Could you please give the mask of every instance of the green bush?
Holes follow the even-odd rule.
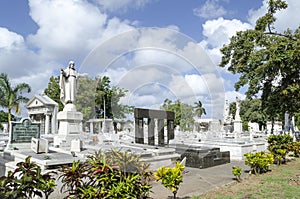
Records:
[[[56,186],[55,182],[55,178],[52,176],[57,173],[53,172],[49,172],[44,174],[41,173],[41,168],[35,163],[30,161],[31,157],[29,155],[25,160],[25,162],[20,162],[16,164],[17,168],[13,171],[9,171],[7,176],[2,176],[0,179],[0,198],[27,198],[29,199],[35,196],[43,197],[43,196],[47,199],[54,190]]]
[[[291,151],[293,152],[295,157],[299,157],[300,147],[300,142],[293,142],[293,143],[290,150]]]
[[[286,156],[287,153],[292,149],[293,143],[293,138],[288,134],[284,134],[286,135],[270,135],[268,138],[268,149],[274,156],[275,162],[277,162],[277,164],[281,164],[281,162],[285,162]]]
[[[232,169],[232,173],[236,178],[238,182],[241,182],[241,177],[240,177],[242,173],[242,168],[241,168],[237,166],[233,166]]]
[[[177,162],[175,167],[173,168],[165,167],[161,167],[154,173],[156,180],[157,181],[161,181],[162,185],[167,188],[171,190],[175,199],[176,199],[176,195],[179,188],[179,186],[182,181],[183,176],[182,175],[184,169],[184,165],[183,165],[178,162]]]
[[[274,158],[273,154],[262,152],[258,152],[254,153],[247,153],[243,155],[246,157],[245,162],[246,165],[250,166],[251,170],[251,173],[258,174],[266,172],[269,170],[269,166],[274,162]]]
[[[129,152],[122,152],[114,150],[106,153],[97,152],[92,156],[88,157],[84,163],[76,162],[75,161],[71,167],[66,166],[59,170],[62,172],[60,178],[63,184],[61,191],[65,191],[68,195],[67,198],[121,198],[146,198],[150,192],[151,186],[148,184],[151,172],[147,170],[149,165],[139,161],[139,157]]]

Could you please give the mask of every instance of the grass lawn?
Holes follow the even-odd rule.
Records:
[[[300,157],[285,164],[279,166],[273,165],[270,167],[271,171],[263,174],[257,175],[252,175],[244,179],[241,183],[235,182],[215,190],[194,198],[207,198],[214,199],[212,198],[227,199],[261,199],[259,198],[285,199],[300,198]]]

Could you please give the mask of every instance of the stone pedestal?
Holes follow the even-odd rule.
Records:
[[[236,120],[232,123],[234,123],[234,132],[239,133],[243,132],[242,131],[242,121],[240,120]]]
[[[64,135],[66,136],[70,134],[80,134],[82,131],[82,123],[83,117],[82,113],[76,111],[75,105],[71,104],[67,104],[62,112],[58,112],[57,117],[59,124],[58,135]]]

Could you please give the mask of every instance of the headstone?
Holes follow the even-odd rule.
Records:
[[[34,138],[40,138],[40,124],[38,123],[32,123],[30,119],[28,118],[24,118],[20,120],[22,121],[16,122],[11,122],[10,124],[9,141],[8,146],[11,148],[17,147],[15,148],[24,147],[30,147],[31,139]]]
[[[75,139],[71,141],[71,147],[70,151],[73,152],[81,152],[82,150],[82,145],[83,145],[82,141],[78,139]]]
[[[31,141],[31,149],[36,153],[48,153],[49,149],[49,147],[48,140],[46,139],[40,138],[42,139],[32,138]]]

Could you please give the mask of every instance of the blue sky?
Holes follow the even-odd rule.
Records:
[[[31,94],[41,94],[48,83],[50,76],[59,74],[60,68],[65,68],[70,60],[74,60],[78,71],[82,73],[87,73],[92,77],[99,75],[109,75],[113,84],[129,90],[128,94],[121,102],[139,107],[158,108],[165,98],[178,99],[191,104],[196,101],[200,100],[209,113],[207,117],[222,117],[224,100],[233,101],[236,96],[243,98],[243,90],[235,93],[233,85],[238,76],[230,74],[225,69],[218,67],[221,56],[219,49],[238,31],[253,28],[256,19],[266,12],[266,0],[146,0],[23,0],[0,0],[0,72],[6,72],[14,83],[25,82],[30,84],[33,89]],[[300,24],[298,13],[300,9],[300,0],[286,0],[289,5],[288,9],[277,15],[278,21],[275,25],[278,31],[283,31],[288,27],[294,29]]]

